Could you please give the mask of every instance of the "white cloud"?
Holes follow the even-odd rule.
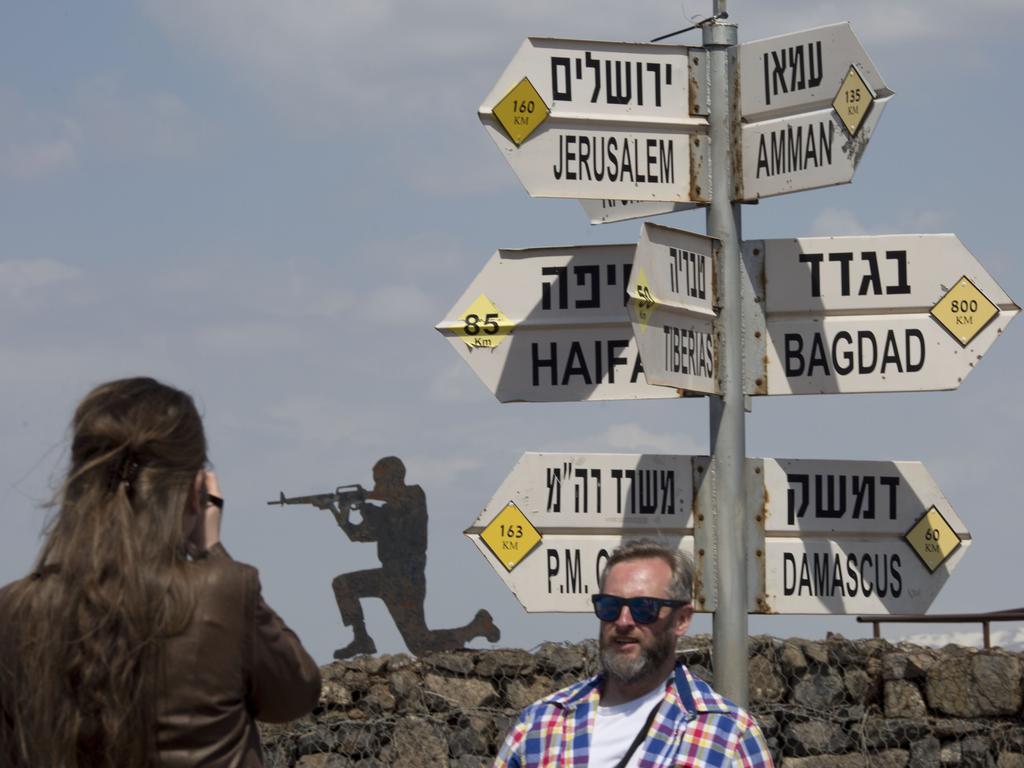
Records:
[[[278,404],[269,408],[269,415],[274,424],[280,428],[282,433],[299,439],[303,443],[316,443],[326,446],[335,445],[350,436],[354,431],[351,406],[339,399],[333,399],[317,396],[306,396],[294,395],[286,398]]]
[[[0,175],[12,177],[23,180],[33,180],[45,177],[75,163],[76,151],[70,139],[60,138],[50,141],[34,142],[9,145],[3,149],[3,153],[0,157]]]
[[[375,272],[382,278],[389,278],[393,275],[403,275],[414,277],[434,276],[439,273],[448,271],[468,262],[473,272],[465,277],[470,278],[478,268],[477,262],[488,253],[468,254],[459,241],[444,233],[425,231],[401,238],[382,238],[368,241],[348,256],[351,260],[379,265]]]
[[[481,392],[486,392],[481,383],[468,364],[460,357],[453,359],[449,358],[449,362],[442,368],[429,384],[427,391],[429,398],[435,402],[454,403],[467,403],[479,399]]]
[[[298,4],[263,0],[225,0],[214,4],[197,0],[148,0],[147,7],[158,25],[183,48],[204,50],[274,104],[283,118],[301,125],[349,132],[390,123],[407,135],[415,135],[417,125],[428,127],[461,121],[468,110],[474,110],[497,72],[493,71],[494,50],[506,49],[509,60],[516,50],[507,41],[510,26],[527,34],[574,36],[589,35],[580,24],[582,18],[614,38],[620,37],[614,3],[578,0],[506,4],[448,0],[426,4],[407,0],[311,1]],[[650,2],[643,8],[669,24],[673,14]],[[486,69],[476,65],[492,61]]]
[[[0,89],[0,176],[25,181],[44,179],[76,165],[87,151],[100,147],[110,148],[119,153],[132,152],[161,157],[180,158],[194,153],[209,131],[205,121],[177,95],[163,90],[131,90],[119,75],[107,74],[89,78],[77,84],[71,98],[66,103],[41,107],[31,104],[18,92]]]
[[[429,325],[434,322],[435,302],[420,287],[410,284],[384,284],[369,292],[363,301],[363,310],[359,313],[363,319],[375,325],[392,326]]]
[[[942,647],[948,644],[954,644],[964,646],[982,647],[983,641],[982,631],[965,630],[945,633],[920,633],[907,636],[901,639],[921,646]],[[1024,627],[1009,629],[992,629],[990,636],[991,645],[1001,647],[1007,650],[1024,651]]]
[[[127,149],[155,156],[176,158],[194,154],[209,130],[203,118],[195,112],[176,94],[162,90],[137,91],[127,87],[120,75],[107,74],[93,77],[79,84],[76,90],[73,108],[83,133],[83,139],[91,144],[108,146],[120,151]]]
[[[0,293],[12,298],[20,298],[31,292],[59,283],[77,279],[80,274],[79,270],[51,259],[43,258],[27,260],[9,260],[0,262]]]
[[[198,333],[198,343],[208,349],[233,355],[287,351],[303,345],[304,334],[285,323],[255,320],[247,322],[226,322],[205,327]]]
[[[868,232],[854,212],[842,209],[827,208],[820,212],[813,221],[811,227],[811,234],[821,236],[839,236],[862,235]]]
[[[419,484],[424,486],[428,492],[445,488],[456,482],[460,476],[466,473],[475,471],[484,466],[484,460],[465,456],[428,456],[420,455],[407,459],[403,459],[407,467],[407,481],[412,484]]]
[[[39,180],[73,165],[77,159],[77,150],[76,146],[79,130],[74,121],[47,113],[27,103],[20,93],[11,89],[0,87],[0,176],[22,180]]]
[[[905,217],[901,223],[901,230],[916,233],[926,233],[947,232],[949,228],[949,216],[939,212],[930,210],[916,211]]]
[[[815,3],[809,7],[805,4],[762,3],[756,0],[736,0],[730,7],[730,16],[745,27],[757,28],[756,37],[777,35],[850,19],[858,36],[866,43],[906,46],[959,38],[978,33],[1012,33],[1013,24],[1024,20],[1024,8],[1018,0],[981,0],[969,4],[961,0],[910,0],[896,4],[886,0],[863,0],[855,4],[838,0]],[[987,19],[985,24],[975,23],[982,18]],[[744,38],[753,39],[745,33]]]
[[[635,2],[626,15],[619,4],[604,0],[531,1],[508,4],[461,0],[418,3],[407,0],[311,0],[297,4],[271,0],[147,0],[146,7],[158,26],[184,51],[203,51],[275,106],[280,116],[290,123],[349,134],[388,125],[410,137],[428,133],[439,125],[456,126],[478,103],[500,72],[495,66],[511,60],[518,42],[528,35],[640,41],[684,25],[678,6],[661,2]],[[747,40],[851,19],[864,42],[906,47],[908,55],[920,55],[920,47],[966,34],[1013,29],[1013,23],[1024,18],[1020,3],[1013,0],[987,0],[984,9],[955,0],[935,0],[894,3],[884,0],[866,0],[855,5],[835,0],[811,5],[736,1],[729,11]],[[687,3],[686,13],[707,16],[710,2]],[[691,33],[670,42],[697,43],[700,35]],[[986,24],[959,23],[983,14],[990,14]]]
[[[696,441],[689,436],[678,433],[668,433],[651,431],[635,423],[620,423],[609,426],[604,432],[587,439],[584,444],[596,446],[593,450],[599,451],[664,453],[687,454],[696,453],[700,451]]]
[[[457,198],[480,194],[488,194],[505,188],[519,186],[514,174],[510,173],[504,161],[496,155],[489,139],[485,138],[487,145],[464,141],[458,146],[449,146],[441,151],[425,153],[415,153],[406,165],[408,183],[416,191],[433,198]],[[473,127],[471,121],[465,121],[465,127]],[[452,163],[452,157],[458,157],[460,162]],[[479,135],[474,130],[473,140]]]

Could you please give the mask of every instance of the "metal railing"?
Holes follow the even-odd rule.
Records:
[[[857,616],[857,621],[861,623],[871,623],[873,627],[873,638],[880,639],[880,623],[981,623],[983,631],[983,643],[985,649],[989,649],[991,645],[990,638],[990,626],[991,622],[1010,621],[1019,621],[1024,622],[1024,607],[983,613],[966,613],[922,615],[910,614],[880,615]]]

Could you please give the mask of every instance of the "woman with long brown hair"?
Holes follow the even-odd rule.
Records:
[[[206,441],[199,413],[189,395],[149,378],[132,378],[99,385],[79,405],[73,417],[70,468],[54,503],[56,511],[31,575],[0,589],[0,764],[38,768],[262,765],[255,719],[284,722],[309,712],[318,701],[320,672],[295,636],[262,600],[256,569],[230,559],[220,542],[221,496],[215,475],[206,469]]]

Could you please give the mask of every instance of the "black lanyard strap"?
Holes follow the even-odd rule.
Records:
[[[651,725],[660,706],[661,702],[659,700],[651,710],[642,728],[638,733],[627,751],[615,768],[625,768],[633,754],[643,741]]]

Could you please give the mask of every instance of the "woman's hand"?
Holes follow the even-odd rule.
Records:
[[[215,504],[210,498],[223,499],[215,473],[209,470],[201,470],[197,479],[199,508],[196,521],[188,538],[202,551],[207,550],[220,542],[220,533],[222,514],[222,505]]]

